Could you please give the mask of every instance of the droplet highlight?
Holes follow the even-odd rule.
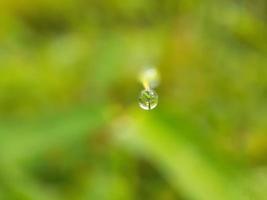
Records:
[[[142,109],[147,110],[151,110],[155,108],[158,104],[158,95],[154,90],[150,89],[144,89],[146,90],[142,90],[139,96],[139,105]]]

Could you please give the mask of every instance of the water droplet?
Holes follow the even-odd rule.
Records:
[[[142,109],[147,110],[151,110],[155,108],[158,104],[158,95],[154,90],[150,89],[146,89],[141,91],[138,101],[139,99],[139,105]]]

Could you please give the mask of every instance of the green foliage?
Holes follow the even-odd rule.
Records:
[[[189,1],[161,0],[157,1],[125,0],[92,1],[74,0],[38,0],[14,1],[2,0],[0,4],[0,181],[0,199],[9,200],[57,200],[64,199],[77,200],[90,199],[105,200],[136,199],[171,200],[175,199],[216,200],[265,200],[267,195],[267,140],[266,131],[267,111],[266,102],[267,80],[267,4],[265,0],[247,1]],[[163,79],[157,91],[159,95],[159,106],[153,111],[142,111],[138,105],[138,95],[143,88],[137,81],[139,72],[145,65],[157,65]]]

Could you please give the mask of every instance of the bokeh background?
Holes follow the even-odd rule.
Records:
[[[0,0],[0,200],[187,200],[267,200],[267,26],[267,2],[263,0],[123,0]],[[159,97],[159,105],[155,110],[145,111],[139,108],[137,98],[143,86],[137,81],[138,74],[142,68],[149,65],[157,66],[162,78],[161,84],[157,90]]]

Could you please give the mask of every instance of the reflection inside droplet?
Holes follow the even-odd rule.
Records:
[[[158,95],[154,90],[150,89],[146,90],[142,90],[139,96],[139,105],[142,109],[147,110],[151,110],[155,108],[158,104]]]

